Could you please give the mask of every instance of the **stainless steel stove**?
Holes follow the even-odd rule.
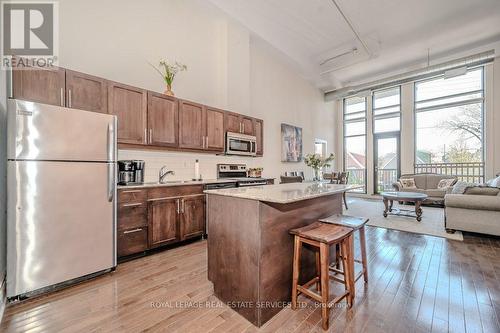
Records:
[[[267,184],[267,179],[261,178],[247,177],[247,168],[245,164],[217,164],[217,178],[222,179],[228,179],[235,180],[238,188],[239,187],[258,186]]]

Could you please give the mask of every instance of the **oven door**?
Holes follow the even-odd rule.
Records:
[[[252,136],[243,135],[239,134],[228,133],[227,135],[226,150],[226,154],[235,155],[256,156],[256,138]]]

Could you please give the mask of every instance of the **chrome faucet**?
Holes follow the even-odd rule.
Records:
[[[175,175],[175,172],[171,170],[167,170],[167,168],[166,166],[162,166],[160,169],[159,174],[159,183],[163,183],[164,178],[168,175],[171,174],[171,175]]]

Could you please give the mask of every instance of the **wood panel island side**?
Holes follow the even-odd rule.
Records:
[[[204,191],[207,195],[208,263],[208,278],[213,283],[215,295],[256,326],[260,327],[286,306],[291,299],[293,244],[293,238],[289,233],[290,229],[301,227],[334,214],[342,213],[342,194],[357,186],[320,183],[295,183],[253,187]],[[301,265],[301,283],[313,277],[315,269],[315,253],[304,248]]]

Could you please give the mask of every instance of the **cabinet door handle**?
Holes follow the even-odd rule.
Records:
[[[142,231],[144,229],[140,228],[136,228],[138,229],[128,230],[123,232],[124,234],[128,234]]]
[[[243,130],[242,133],[246,132],[245,131],[245,125],[246,124],[242,123]]]
[[[60,100],[61,106],[65,106],[64,103],[64,92],[63,88],[60,88]]]
[[[124,194],[129,193],[139,193],[143,191],[140,190],[129,190],[125,191],[120,192]]]
[[[145,128],[144,131],[144,141],[147,145],[148,141],[147,128]]]
[[[206,147],[204,148],[208,149],[209,147],[208,140],[208,136],[205,136],[205,139]]]
[[[177,214],[180,214],[180,200],[178,199],[176,200],[177,206]]]
[[[152,137],[153,131],[151,127],[149,130],[149,143],[152,143],[153,139],[152,141]]]
[[[71,109],[72,105],[72,93],[71,89],[68,89],[68,107],[70,107]]]
[[[182,201],[182,206],[181,211],[184,215],[185,209],[185,202],[183,198]]]
[[[242,123],[241,122],[239,124],[240,130],[239,130],[241,134],[242,132]]]
[[[122,207],[133,207],[142,206],[142,203],[134,203],[130,204],[123,204]]]

